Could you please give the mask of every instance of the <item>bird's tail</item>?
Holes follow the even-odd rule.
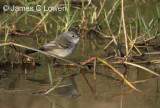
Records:
[[[37,52],[38,51],[31,50],[27,50],[26,49],[25,54],[29,54]]]

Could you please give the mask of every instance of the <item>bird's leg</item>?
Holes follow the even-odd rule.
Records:
[[[52,58],[53,64],[56,64],[56,58],[54,57]]]
[[[56,58],[51,56],[50,55],[50,59],[52,59],[53,65],[57,65],[59,63],[56,62]]]

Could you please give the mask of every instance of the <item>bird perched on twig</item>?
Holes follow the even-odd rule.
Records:
[[[80,35],[73,31],[68,31],[68,32],[61,34],[58,36],[52,41],[51,41],[48,43],[42,46],[39,50],[41,50],[52,54],[60,57],[65,57],[73,53],[76,48],[78,43],[80,39]],[[36,51],[31,50],[27,50],[26,49],[25,54],[28,54],[36,52]]]

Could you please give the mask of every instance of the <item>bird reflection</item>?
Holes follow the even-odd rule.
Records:
[[[76,97],[80,96],[80,94],[77,88],[76,81],[75,83],[74,76],[67,76],[69,77],[64,77],[59,85],[53,92],[56,96],[60,96],[68,98],[78,98]]]

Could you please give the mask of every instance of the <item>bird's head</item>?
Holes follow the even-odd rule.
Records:
[[[77,44],[78,43],[80,39],[80,35],[73,31],[69,31],[63,34],[63,36],[69,41],[74,44]]]

